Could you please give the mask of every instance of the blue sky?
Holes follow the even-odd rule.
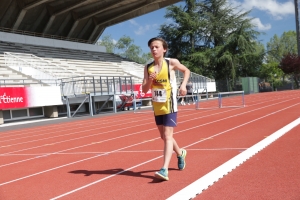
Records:
[[[259,39],[264,45],[271,40],[270,39],[276,34],[280,37],[284,31],[296,30],[295,17],[294,0],[227,0],[233,5],[240,5],[240,8],[245,11],[252,10],[248,17],[254,18],[253,22],[256,26],[256,30],[266,33],[259,37]],[[160,25],[170,22],[170,19],[163,18],[166,12],[165,7],[161,9],[144,15],[118,24],[107,28],[106,29],[100,38],[105,35],[111,35],[114,40],[116,41],[124,35],[128,36],[134,40],[134,44],[142,48],[143,53],[148,53],[149,51],[147,44],[147,41],[151,38],[157,36],[159,33],[159,29]],[[182,3],[178,3],[174,5],[185,5]]]

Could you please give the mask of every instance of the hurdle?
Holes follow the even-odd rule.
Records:
[[[181,96],[177,96],[177,100],[178,108],[179,111],[198,110],[209,109],[230,108],[234,108],[245,107],[245,104],[244,91],[234,91],[232,92],[222,92],[211,94],[211,98],[208,98],[206,94],[200,94]],[[152,105],[146,106],[142,106],[143,102],[143,101],[147,101],[151,102],[152,98],[146,98],[142,99],[134,99],[133,102],[133,107],[134,113],[153,113]],[[178,100],[183,97],[192,97],[194,100],[195,105],[194,107],[188,106],[186,107],[180,104]],[[208,102],[210,106],[211,107],[204,107],[200,105],[203,102]],[[207,97],[202,100],[201,99],[202,95],[203,96]],[[141,109],[145,109],[145,112],[141,112]]]
[[[245,107],[244,91],[235,91],[231,92],[222,92],[218,93],[218,96],[219,108],[238,107]],[[239,104],[241,105],[238,105]]]

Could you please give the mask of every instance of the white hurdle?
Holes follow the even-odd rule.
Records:
[[[201,96],[208,96],[205,94],[197,94],[182,96],[177,96],[178,109],[179,111],[190,110],[210,109],[227,108],[233,107],[231,108],[245,107],[244,91],[234,91],[232,92],[223,92],[215,93],[212,97],[201,100]],[[133,103],[133,107],[134,113],[153,113],[152,105],[148,105],[148,106],[143,105],[143,101],[147,101],[151,102],[152,98],[146,98],[138,99],[134,98]],[[193,99],[194,107],[190,106],[186,106],[180,105],[180,103],[179,99],[184,98],[189,98],[187,97],[192,97]],[[210,100],[215,100],[216,104],[215,106],[206,108],[200,106],[201,102],[206,102]]]
[[[219,108],[232,107],[245,107],[244,92],[245,91],[234,91],[232,92],[222,92],[218,93],[219,104]],[[239,101],[232,101],[232,98],[230,99],[231,101],[229,102],[235,104],[237,103],[241,103],[241,105],[226,105],[224,106],[223,104],[226,97],[234,96],[238,96],[239,94],[241,97],[241,101],[237,100]]]

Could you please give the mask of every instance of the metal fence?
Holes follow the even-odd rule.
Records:
[[[133,91],[133,86],[134,82],[131,76],[101,76],[97,77],[93,76],[80,76],[78,77],[73,77],[69,78],[61,79],[62,94],[64,96],[77,96],[89,94],[98,95],[107,95],[127,93],[132,93]]]
[[[16,87],[33,86],[60,86],[61,84],[61,80],[59,79],[55,79],[39,80],[21,79],[0,79],[0,87]],[[44,83],[47,82],[47,84]]]

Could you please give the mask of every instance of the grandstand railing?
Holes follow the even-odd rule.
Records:
[[[0,87],[22,87],[35,85],[38,86],[60,86],[61,84],[61,80],[57,79],[45,80],[35,80],[35,82],[30,81],[32,80],[24,79],[0,79]],[[44,81],[47,81],[47,84],[44,83]]]
[[[196,77],[200,79],[206,80],[206,82],[213,82],[216,80],[200,75],[193,72],[191,72],[190,75],[190,77]],[[183,78],[183,73],[177,70],[175,73],[176,76],[178,80],[182,80]]]
[[[75,42],[82,43],[93,44],[93,41],[79,39],[67,37],[60,36],[47,34],[32,32],[19,30],[6,28],[2,27],[0,27],[0,31],[3,32],[13,33],[16,34],[32,36],[37,37],[47,38],[61,40]]]
[[[144,68],[141,66],[140,66],[135,63],[130,63],[122,62],[122,63],[121,67],[123,71],[139,78],[143,79],[144,77]]]
[[[119,94],[132,93],[133,91],[133,84],[134,84],[133,80],[131,76],[101,76],[97,77],[93,76],[77,76],[79,77],[74,77],[61,79],[62,91],[63,96],[80,96],[89,94],[96,95],[110,95]]]
[[[214,79],[211,79],[207,77],[197,74],[193,72],[190,73],[189,82],[192,82],[194,91],[194,93],[201,93],[206,92],[207,94],[207,83],[210,82],[214,82]],[[183,78],[183,73],[177,70],[176,72],[175,70],[175,75],[177,79],[179,85]]]
[[[65,68],[65,67],[55,64],[31,54],[17,53],[4,52],[5,61],[5,65],[10,68],[14,70],[31,77],[37,80],[41,80],[46,81],[43,83],[49,84],[47,83],[51,84],[52,83],[47,80],[54,80],[67,77],[77,76],[79,75]]]

